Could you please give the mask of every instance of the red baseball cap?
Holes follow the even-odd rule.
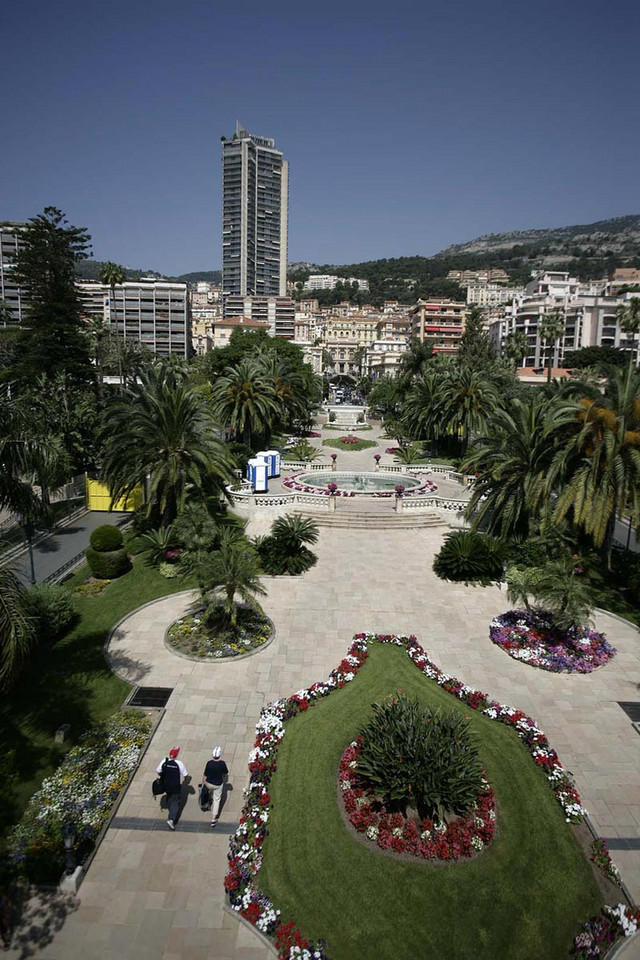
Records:
[[[175,759],[178,755],[180,751],[180,747],[178,746],[173,748],[172,748],[169,753],[170,758]]]

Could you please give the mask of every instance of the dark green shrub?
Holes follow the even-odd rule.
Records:
[[[85,556],[91,570],[92,575],[98,579],[115,579],[128,572],[131,567],[129,557],[125,549],[110,551],[97,552],[93,547],[88,547],[85,552]]]
[[[123,547],[123,536],[121,530],[114,525],[105,524],[95,529],[90,536],[90,544],[94,551],[114,551]]]
[[[317,543],[319,534],[318,525],[312,518],[304,518],[296,513],[279,518],[274,522],[270,536],[259,538],[255,543],[263,571],[269,575],[298,575],[306,571],[317,562],[317,556],[305,545]]]
[[[508,558],[508,547],[500,540],[485,534],[462,530],[448,535],[433,564],[433,569],[437,576],[446,580],[468,583],[477,583],[485,585],[502,579],[503,562]]]
[[[231,454],[235,461],[236,467],[244,471],[248,460],[254,456],[252,449],[247,445],[238,441],[231,441],[226,448]]]
[[[35,620],[35,629],[40,642],[51,643],[61,638],[73,623],[76,617],[69,593],[59,586],[44,584],[40,584],[30,589],[25,596],[24,603],[27,614]]]
[[[389,809],[396,809],[406,814],[407,806],[416,808],[421,819],[430,818],[442,821],[450,814],[461,816],[469,811],[482,788],[482,770],[476,748],[469,736],[469,721],[456,711],[441,712],[428,710],[417,700],[409,700],[403,693],[387,697],[381,704],[373,704],[374,713],[371,721],[361,732],[363,742],[356,770],[358,776],[364,780],[382,797]]]

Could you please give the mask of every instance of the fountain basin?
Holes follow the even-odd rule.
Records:
[[[334,471],[328,470],[296,474],[284,480],[284,486],[295,491],[327,493],[329,483],[336,483],[339,492],[347,492],[351,495],[359,494],[366,495],[394,495],[397,485],[401,484],[404,488],[406,496],[421,492],[428,493],[438,489],[431,479],[421,479],[400,473],[386,474],[362,471]]]

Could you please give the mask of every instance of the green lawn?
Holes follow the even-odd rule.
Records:
[[[103,656],[103,646],[110,630],[121,617],[147,601],[184,589],[190,585],[181,579],[167,580],[154,568],[146,565],[142,557],[135,557],[132,570],[121,578],[113,581],[96,597],[73,597],[79,619],[74,628],[56,645],[40,649],[14,689],[0,701],[0,757],[4,758],[5,776],[10,779],[0,829],[0,836],[19,818],[29,798],[59,763],[64,753],[90,725],[102,719],[121,705],[131,687],[111,673]],[[63,745],[54,742],[55,730],[63,723],[71,723],[71,740]],[[84,566],[63,586],[72,589],[88,576],[88,568]]]
[[[357,451],[378,446],[376,442],[357,437],[353,434],[348,436],[354,436],[358,443],[343,444],[340,439],[322,439],[322,447],[332,447],[340,449],[342,451]]]
[[[513,731],[474,712],[422,675],[399,648],[373,644],[368,661],[355,680],[287,723],[270,789],[272,808],[259,883],[282,913],[283,920],[294,919],[306,937],[325,939],[331,960],[396,960],[400,957],[430,960],[565,960],[579,924],[599,910],[601,900],[592,871],[544,777]],[[497,799],[498,833],[492,845],[476,861],[454,864],[398,861],[380,854],[371,843],[352,837],[343,824],[337,805],[337,771],[340,754],[371,714],[371,704],[399,687],[429,706],[459,709],[472,719],[472,728]]]

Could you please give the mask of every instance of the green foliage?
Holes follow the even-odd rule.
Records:
[[[123,535],[121,531],[117,526],[110,524],[104,524],[93,531],[90,536],[90,545],[96,551],[111,551],[119,549],[123,546]]]
[[[447,535],[444,543],[433,563],[433,570],[439,578],[452,581],[485,585],[502,579],[503,563],[508,555],[508,546],[502,541],[489,535],[466,530],[460,530]]]
[[[288,450],[288,453],[295,459],[310,462],[314,461],[322,457],[317,447],[312,444],[307,440],[303,438],[298,441],[295,445]]]
[[[172,524],[166,527],[162,526],[141,536],[141,540],[149,557],[149,563],[158,564],[165,560],[167,550],[171,549],[176,543],[177,539]]]
[[[361,732],[363,743],[357,765],[357,774],[371,785],[391,808],[406,813],[407,807],[416,807],[421,819],[428,817],[443,821],[452,814],[461,816],[468,812],[482,789],[482,771],[477,750],[469,735],[469,721],[456,711],[441,712],[427,709],[417,700],[411,700],[400,693],[373,705],[373,718]]]
[[[237,594],[243,603],[260,610],[256,597],[267,594],[259,579],[261,571],[259,557],[254,547],[239,529],[230,526],[220,531],[218,550],[211,551],[203,550],[188,555],[185,561],[186,567],[197,579],[203,599],[208,601],[208,611],[212,616],[214,610],[221,611],[228,624],[232,627],[236,626],[238,614]]]
[[[255,544],[264,573],[271,575],[297,575],[304,572],[317,562],[317,558],[305,544],[316,544],[319,534],[318,525],[313,519],[301,517],[298,513],[275,519],[270,536],[262,538]]]
[[[468,311],[462,336],[459,345],[456,360],[463,367],[484,372],[496,360],[496,351],[485,329],[485,322],[484,311],[475,307]]]
[[[618,348],[609,346],[589,346],[577,350],[565,352],[564,364],[565,368],[595,368],[601,373],[606,373],[610,367],[625,367],[628,361],[626,353]]]
[[[400,446],[397,451],[396,456],[402,464],[409,465],[415,463],[422,458],[422,449],[418,445],[411,443],[404,446]]]
[[[356,451],[376,447],[377,443],[374,441],[370,441],[354,435],[349,435],[357,442],[343,443],[341,439],[323,439],[322,444],[326,447],[330,447],[337,448],[343,451]]]
[[[0,567],[0,690],[6,691],[15,681],[21,668],[28,659],[35,639],[34,623],[25,608],[25,590],[13,573],[5,567]]]
[[[110,551],[97,551],[92,547],[88,547],[85,551],[85,556],[91,570],[92,575],[98,579],[104,579],[111,580],[116,579],[126,573],[131,569],[131,564],[126,549],[121,549]]]
[[[34,586],[28,590],[24,598],[26,615],[32,618],[36,635],[40,642],[51,643],[61,638],[74,622],[76,617],[69,592],[60,586],[44,584]]]
[[[579,630],[589,625],[592,605],[591,592],[587,580],[575,571],[574,561],[570,559],[550,561],[541,567],[510,567],[507,573],[508,597],[513,603],[522,604],[530,610],[529,597],[533,597],[537,606],[552,613],[555,625],[561,630],[566,631],[574,629]]]

